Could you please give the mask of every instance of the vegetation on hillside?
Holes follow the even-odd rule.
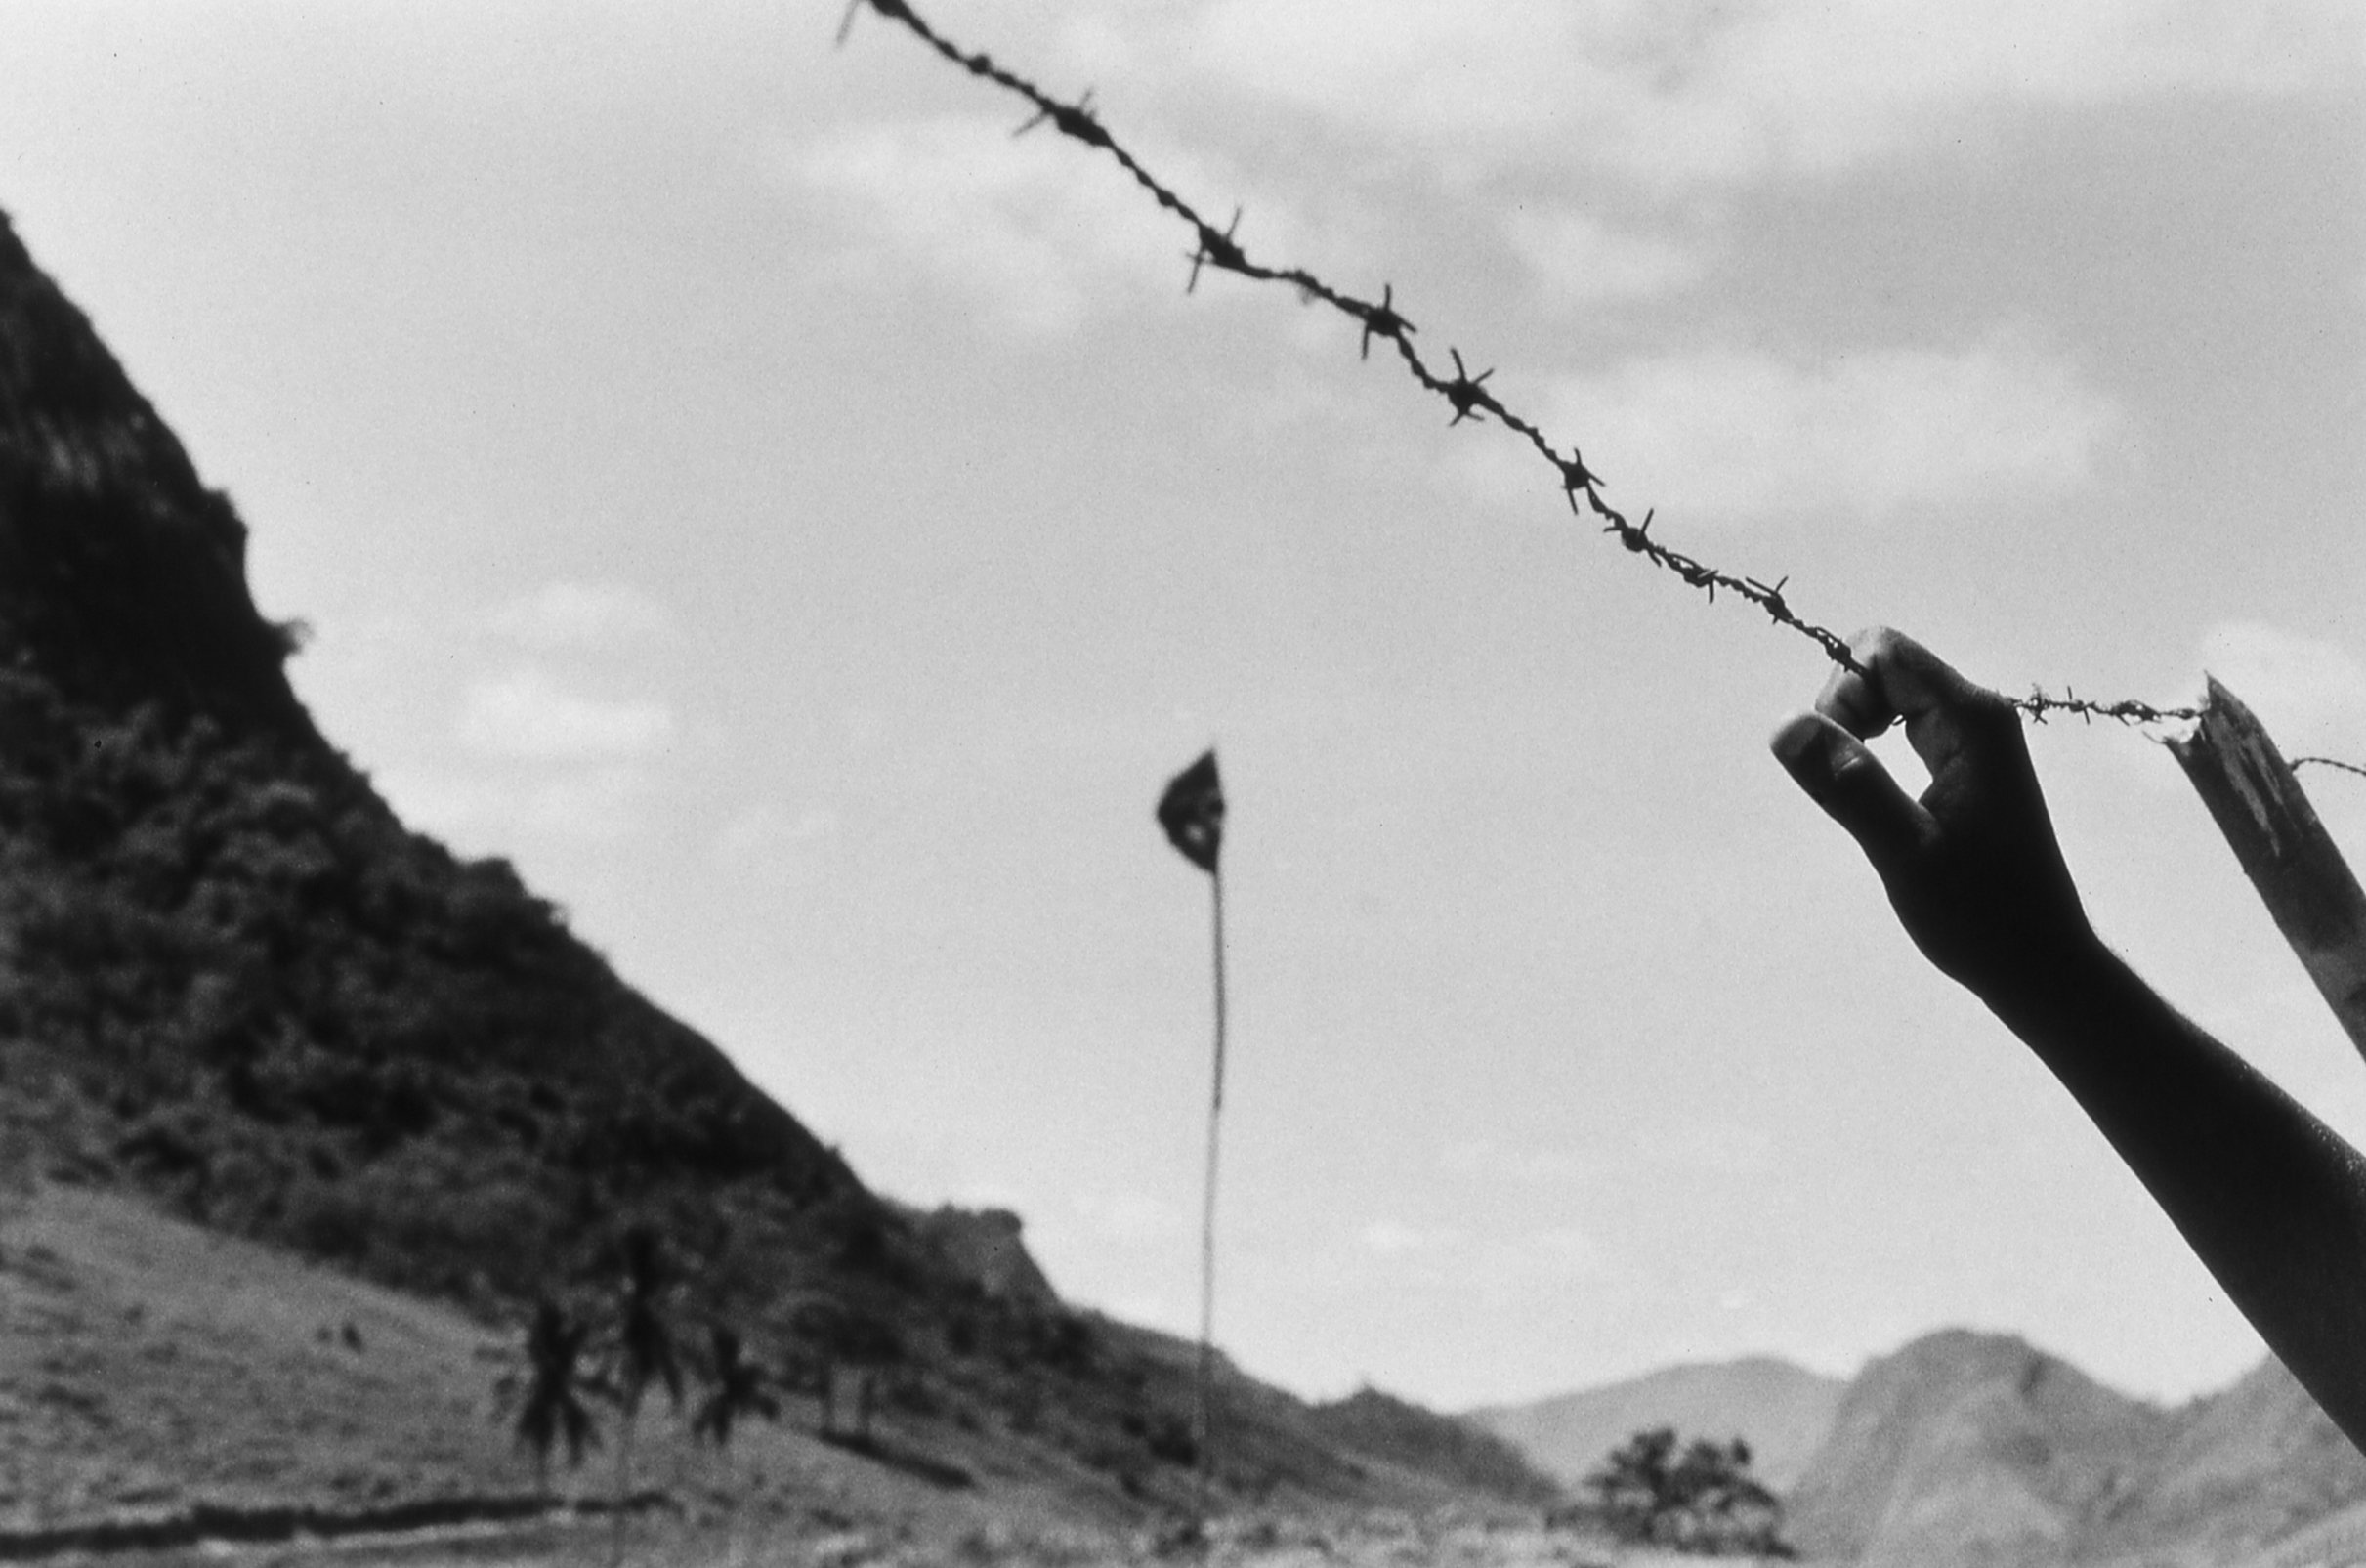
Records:
[[[1314,1420],[1324,1431],[1352,1449],[1389,1457],[1497,1497],[1542,1506],[1555,1503],[1561,1495],[1557,1484],[1539,1470],[1514,1445],[1470,1423],[1440,1415],[1367,1385],[1343,1399],[1314,1407]]]

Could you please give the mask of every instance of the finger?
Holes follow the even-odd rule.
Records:
[[[1936,826],[1928,812],[1902,789],[1876,756],[1839,722],[1822,712],[1803,712],[1787,719],[1774,733],[1769,747],[1800,788],[1850,834],[1884,880],[1936,832]]]
[[[1871,738],[1901,717],[1909,720],[1962,700],[1982,690],[1914,639],[1889,627],[1876,625],[1849,639],[1848,652],[1858,667],[1836,666],[1814,704],[1818,709],[1860,738]]]
[[[1958,720],[1972,711],[1995,707],[2001,699],[1965,677],[1920,643],[1893,628],[1876,626],[1850,639],[1849,652],[1861,669],[1835,668],[1815,705],[1855,737],[1872,738],[1902,718],[1911,743],[1924,765],[1935,774],[1955,756],[1965,740]]]

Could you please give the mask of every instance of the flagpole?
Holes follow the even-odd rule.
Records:
[[[1222,876],[1220,869],[1211,869],[1213,955],[1214,1039],[1204,1190],[1203,1265],[1200,1335],[1196,1391],[1196,1442],[1198,1464],[1198,1510],[1203,1532],[1208,1515],[1213,1461],[1211,1382],[1216,1212],[1220,1118],[1223,1100],[1226,1035],[1226,998],[1224,954]]]
[[[1204,1190],[1200,1334],[1194,1388],[1193,1433],[1196,1456],[1197,1530],[1204,1543],[1213,1478],[1212,1338],[1219,1136],[1226,1050],[1226,1000],[1222,881],[1220,868],[1225,807],[1215,751],[1212,747],[1169,782],[1159,802],[1155,817],[1176,850],[1210,877],[1213,949],[1214,1035]]]

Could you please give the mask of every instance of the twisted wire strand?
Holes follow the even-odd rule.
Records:
[[[1867,673],[1839,634],[1799,614],[1786,599],[1788,576],[1770,582],[1716,568],[1653,536],[1654,510],[1635,523],[1603,496],[1603,482],[1572,443],[1564,454],[1538,424],[1504,403],[1486,384],[1494,370],[1470,371],[1458,348],[1449,348],[1452,376],[1422,358],[1412,340],[1417,328],[1398,310],[1390,284],[1375,301],[1349,294],[1303,268],[1272,266],[1253,260],[1237,237],[1241,210],[1221,229],[1149,170],[1106,128],[1093,109],[1089,90],[1076,104],[1064,103],[981,51],[968,51],[942,35],[905,0],[849,0],[837,33],[842,45],[865,8],[900,24],[947,62],[1028,102],[1035,112],[1013,134],[1024,134],[1042,125],[1111,157],[1156,203],[1194,231],[1186,291],[1193,292],[1204,268],[1293,287],[1306,303],[1321,302],[1360,325],[1360,357],[1368,359],[1375,338],[1393,350],[1412,379],[1454,408],[1450,425],[1492,420],[1519,437],[1551,466],[1574,516],[1594,521],[1627,550],[1706,595],[1712,604],[1720,591],[1757,608],[1776,625],[1813,642],[1833,663],[1862,675]],[[2134,699],[2097,700],[2078,697],[2067,688],[2058,698],[2039,687],[2010,702],[2036,723],[2059,714],[2134,726],[2197,720],[2200,707],[2165,707]],[[2363,775],[2366,770],[2325,758],[2304,758]]]

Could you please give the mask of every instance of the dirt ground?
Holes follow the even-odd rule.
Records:
[[[953,1534],[924,1523],[854,1525],[813,1510],[763,1517],[633,1523],[626,1536],[624,1561],[645,1568],[1102,1568],[1138,1564],[1150,1568],[1669,1568],[1701,1560],[1620,1550],[1607,1543],[1529,1525],[1457,1517],[1422,1519],[1397,1515],[1289,1520],[1256,1517],[1217,1521],[1204,1546],[1162,1540],[1150,1532],[1096,1532],[1069,1527],[1034,1528],[985,1521]],[[451,1530],[398,1541],[356,1540],[264,1547],[200,1547],[170,1553],[121,1554],[106,1559],[116,1568],[194,1568],[231,1563],[266,1568],[333,1563],[349,1568],[567,1568],[609,1561],[610,1521],[587,1519],[517,1529]],[[1725,1568],[1752,1568],[1744,1560],[1728,1558]]]

